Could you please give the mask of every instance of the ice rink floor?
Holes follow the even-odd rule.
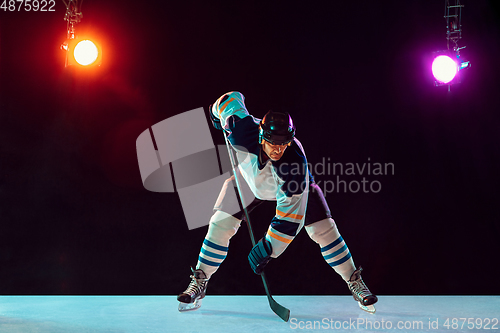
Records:
[[[362,332],[500,332],[500,296],[380,296],[376,314],[369,314],[360,310],[351,296],[274,296],[278,302],[291,310],[290,322],[284,322],[270,310],[266,296],[217,296],[209,295],[204,299],[201,309],[192,312],[178,313],[176,296],[0,296],[0,333],[23,332],[51,333],[70,332],[74,333],[91,332],[101,333],[178,332],[236,332],[240,333],[281,332],[316,332],[327,331]]]

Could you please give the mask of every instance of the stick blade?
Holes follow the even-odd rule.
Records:
[[[268,295],[268,298],[269,304],[274,313],[280,317],[280,318],[286,322],[288,322],[290,315],[290,310],[281,305],[272,298],[272,296]]]

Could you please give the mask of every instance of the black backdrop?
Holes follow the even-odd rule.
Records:
[[[150,193],[142,186],[135,150],[136,136],[156,122],[198,107],[206,107],[226,91],[241,90],[251,113],[259,117],[276,105],[291,112],[311,164],[325,159],[339,163],[394,163],[394,174],[365,176],[367,180],[381,182],[379,193],[327,193],[327,199],[340,230],[371,289],[378,294],[499,294],[499,285],[490,283],[498,262],[500,229],[498,208],[500,104],[499,85],[499,7],[496,1],[464,1],[462,54],[472,62],[461,84],[450,87],[432,87],[427,61],[432,51],[446,48],[444,1],[325,1],[312,4],[300,1],[262,3],[244,2],[179,2],[166,4],[125,1],[84,1],[83,18],[76,31],[96,33],[104,46],[103,66],[97,71],[87,72],[64,68],[64,54],[58,49],[66,34],[63,2],[57,2],[54,12],[0,11],[0,294],[176,294],[185,289],[207,227],[188,230],[177,193]],[[302,231],[281,257],[270,264],[267,272],[274,294],[348,294],[345,284],[323,261],[318,247]],[[261,280],[250,271],[246,258],[251,243],[245,226],[232,240],[228,257],[210,283],[210,294],[263,294]],[[262,235],[275,211],[271,203],[252,213],[256,232]],[[221,133],[211,130],[215,144],[223,144]],[[335,175],[317,175],[317,181],[335,181]],[[358,177],[343,176],[345,181],[362,180]]]

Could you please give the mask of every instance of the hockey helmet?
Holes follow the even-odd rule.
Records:
[[[280,145],[289,144],[293,139],[295,135],[295,127],[291,118],[288,113],[280,112],[276,112],[271,110],[264,116],[260,123],[259,140],[260,144],[265,140],[272,144]]]

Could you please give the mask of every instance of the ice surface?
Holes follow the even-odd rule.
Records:
[[[274,296],[277,301],[291,310],[290,322],[286,323],[274,314],[269,307],[266,296],[220,296],[206,295],[199,310],[182,313],[178,311],[178,303],[175,296],[0,296],[0,333],[23,332],[57,333],[64,332],[78,333],[87,332],[103,333],[178,332],[186,333],[193,332],[314,332],[329,331],[364,332],[500,332],[500,296],[379,296],[376,314],[370,314],[361,310],[351,296]],[[489,317],[489,330],[478,329],[479,324],[486,325]],[[470,329],[472,321],[467,318],[473,318],[474,326]]]

